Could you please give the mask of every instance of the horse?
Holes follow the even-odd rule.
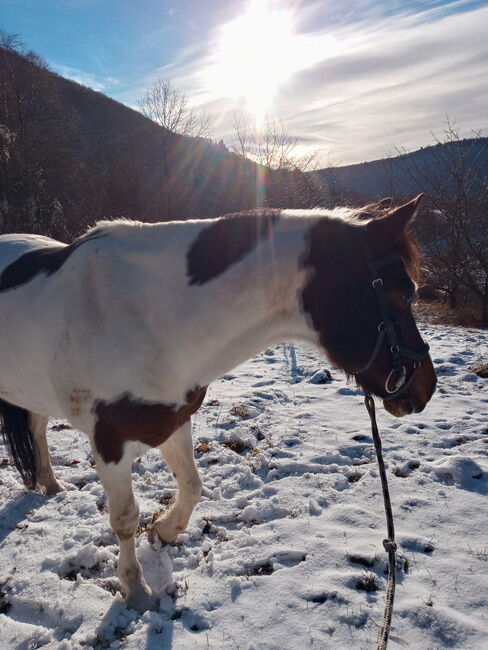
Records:
[[[46,437],[48,417],[64,418],[88,436],[96,466],[108,500],[110,523],[119,541],[118,577],[128,606],[141,611],[157,608],[158,596],[148,587],[136,556],[135,533],[140,514],[131,483],[131,462],[149,448],[158,448],[176,480],[178,492],[173,508],[154,522],[154,530],[164,543],[172,543],[185,528],[202,491],[202,482],[195,464],[190,419],[203,402],[208,384],[267,347],[286,340],[306,341],[318,347],[335,366],[356,380],[359,387],[383,400],[386,409],[396,417],[423,410],[435,390],[436,378],[431,358],[418,330],[411,310],[419,268],[419,249],[409,228],[422,196],[395,208],[388,198],[360,209],[256,210],[211,219],[150,223],[120,220],[101,222],[70,244],[31,234],[0,236],[0,404],[5,442],[26,486],[53,495],[64,489],[53,474]]]

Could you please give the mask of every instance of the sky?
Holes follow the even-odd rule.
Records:
[[[0,28],[6,32],[18,34],[27,46],[45,59],[51,69],[135,108],[146,89],[160,79],[169,80],[188,97],[191,104],[210,115],[213,137],[230,145],[233,139],[233,119],[236,111],[249,111],[260,124],[266,117],[282,120],[285,129],[303,150],[319,150],[322,164],[347,164],[380,158],[395,152],[396,148],[415,149],[433,142],[432,132],[441,138],[447,117],[456,123],[464,137],[476,131],[488,136],[488,2],[465,0],[393,0],[389,2],[369,0],[171,0],[0,0]]]

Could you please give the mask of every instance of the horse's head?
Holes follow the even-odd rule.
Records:
[[[411,308],[414,299],[419,269],[419,256],[417,244],[406,228],[414,217],[422,195],[412,201],[397,208],[391,209],[389,200],[367,206],[346,219],[323,219],[312,229],[309,252],[304,265],[313,269],[302,295],[303,306],[326,352],[333,362],[356,380],[365,391],[383,398],[385,407],[390,413],[398,417],[423,410],[435,390],[436,378],[428,348],[421,338]]]

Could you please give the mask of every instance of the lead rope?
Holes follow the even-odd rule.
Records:
[[[382,488],[387,524],[387,539],[383,539],[383,545],[388,555],[388,576],[387,591],[383,621],[381,630],[378,639],[377,650],[386,650],[391,623],[393,609],[396,578],[396,554],[397,546],[395,542],[394,524],[388,485],[384,462],[383,458],[381,441],[376,420],[374,398],[369,394],[365,394],[365,405],[371,420],[372,433],[378,465]]]

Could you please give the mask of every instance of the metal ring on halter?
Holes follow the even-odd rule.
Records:
[[[406,371],[405,366],[402,366],[400,370],[396,369],[392,369],[389,374],[386,380],[385,385],[385,389],[388,394],[393,394],[397,392],[405,383],[406,379]],[[394,390],[390,390],[389,386],[389,382],[393,374],[400,374],[400,378],[396,383]]]
[[[384,321],[381,321],[378,325],[378,329],[377,327],[378,332],[384,331],[386,330],[386,326]]]

